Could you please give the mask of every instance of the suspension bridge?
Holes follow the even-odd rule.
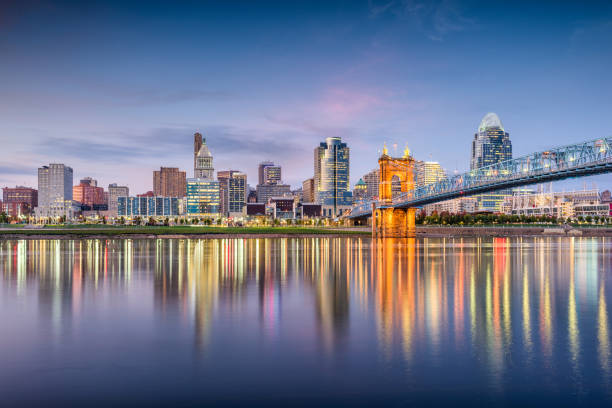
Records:
[[[452,199],[545,182],[612,172],[612,137],[596,139],[537,152],[449,177],[432,184],[414,187],[414,160],[407,151],[402,158],[391,158],[385,150],[379,160],[380,170],[379,200],[362,202],[355,206],[345,217],[349,219],[372,217],[372,230],[374,236],[412,236],[415,232],[414,220],[415,208],[428,204]],[[393,196],[391,186],[393,176],[399,178],[401,193]]]

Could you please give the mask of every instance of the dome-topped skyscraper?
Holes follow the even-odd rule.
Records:
[[[475,169],[492,165],[503,161],[512,159],[512,147],[508,132],[506,132],[497,114],[493,113],[487,113],[482,119],[472,142],[471,151],[470,169]],[[476,196],[480,210],[499,212],[505,197],[511,192],[503,190]]]
[[[206,139],[201,137],[203,136],[199,133],[194,134],[194,178],[213,180],[214,176],[213,157],[206,143]]]

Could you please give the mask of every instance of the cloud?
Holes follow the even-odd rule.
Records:
[[[452,0],[402,0],[380,1],[370,0],[370,13],[373,18],[381,17],[387,15],[391,15],[397,18],[411,22],[415,28],[423,33],[430,39],[436,41],[441,41],[448,35],[454,32],[460,32],[466,30],[475,23],[474,19],[466,17],[457,3]]]
[[[29,167],[24,166],[15,164],[16,165],[0,165],[0,174],[5,175],[31,175],[36,172],[36,171]]]

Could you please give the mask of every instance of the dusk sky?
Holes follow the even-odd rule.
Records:
[[[50,163],[65,163],[74,169],[75,184],[84,176],[95,177],[104,188],[110,183],[127,184],[134,195],[152,189],[152,171],[162,166],[179,167],[193,177],[192,134],[202,131],[214,156],[214,170],[245,170],[253,187],[256,183],[258,161],[269,159],[283,166],[283,180],[296,187],[313,174],[313,148],[327,136],[341,136],[351,149],[351,183],[374,167],[384,141],[400,155],[406,143],[417,159],[439,161],[448,172],[469,168],[470,144],[481,118],[488,112],[497,112],[510,136],[515,157],[549,147],[609,136],[612,110],[612,2],[551,2],[356,1],[272,2],[254,1],[192,2],[188,1],[96,2],[23,1],[3,2],[0,8],[0,186],[26,185],[36,187],[37,167]],[[601,188],[612,188],[612,175],[603,175],[558,184],[562,188],[595,182]]]

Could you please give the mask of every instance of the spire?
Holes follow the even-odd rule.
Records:
[[[410,155],[410,148],[409,150],[407,143],[404,150],[404,154],[403,158],[408,158]]]
[[[386,143],[387,142],[384,142],[383,147],[383,155],[388,155],[388,149]]]

